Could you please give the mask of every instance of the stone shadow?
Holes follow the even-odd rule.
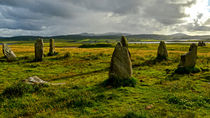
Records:
[[[76,77],[87,75],[95,73],[99,73],[104,71],[108,71],[110,69],[108,68],[104,68],[104,69],[93,71],[88,72],[86,73],[82,73],[74,75],[66,76],[61,77],[52,79],[50,81],[62,80]]]
[[[134,68],[136,68],[140,66],[154,66],[158,63],[165,61],[168,61],[163,59],[158,58],[154,58],[154,59],[147,60],[142,63],[138,64],[134,64],[133,67]]]

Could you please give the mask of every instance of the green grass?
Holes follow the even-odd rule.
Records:
[[[188,67],[189,68],[182,67],[180,67],[176,69],[175,72],[175,73],[182,74],[196,73],[199,73],[201,70],[199,68],[195,67],[190,67],[192,68]]]
[[[199,47],[198,52],[197,67],[201,68],[201,72],[197,73],[181,74],[174,73],[179,63],[180,55],[186,53],[190,46],[186,44],[173,44],[167,45],[169,53],[169,59],[160,62],[155,61],[158,44],[133,44],[129,45],[133,67],[133,76],[136,81],[135,87],[123,86],[116,87],[110,86],[100,86],[104,81],[108,80],[108,75],[111,58],[114,49],[113,47],[87,48],[74,48],[82,45],[77,43],[59,42],[55,42],[58,47],[55,51],[60,53],[54,56],[46,56],[42,62],[33,62],[34,54],[33,43],[27,43],[17,44],[10,46],[18,57],[17,61],[13,62],[7,62],[2,53],[0,53],[0,117],[47,117],[80,117],[87,118],[85,117],[132,118],[158,118],[167,117],[171,118],[178,117],[188,118],[199,117],[206,118],[210,117],[210,73],[209,69],[210,65],[210,44],[206,47]],[[21,84],[22,80],[32,76],[37,76],[46,81],[53,83],[65,83],[65,85],[33,85]],[[45,54],[48,54],[48,45],[46,41],[45,46]],[[154,106],[150,109],[145,108],[150,105]]]
[[[111,44],[84,44],[78,47],[81,48],[98,48],[109,47],[113,47],[113,45]]]
[[[106,87],[109,86],[116,88],[119,87],[135,87],[137,83],[137,79],[133,78],[134,77],[126,78],[113,77],[111,78],[110,78],[106,80],[102,83],[102,86]]]

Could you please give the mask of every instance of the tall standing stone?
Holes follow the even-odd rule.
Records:
[[[165,59],[165,61],[168,57],[168,53],[165,42],[163,41],[161,41],[158,48],[157,55],[157,59],[162,59],[160,60]]]
[[[131,77],[132,75],[132,65],[129,51],[127,47],[127,43],[126,42],[128,41],[124,38],[122,38],[121,42],[117,42],[119,43],[117,44],[113,53],[111,61],[111,65],[109,74],[109,78],[110,78],[127,79]]]
[[[16,56],[12,50],[8,47],[8,45],[3,43],[2,45],[3,49],[2,48],[4,56],[6,57],[8,61],[15,61],[16,60]]]
[[[197,45],[193,43],[193,45],[192,43],[189,49],[189,52],[181,56],[181,61],[179,65],[179,67],[190,68],[191,68],[195,67],[197,58]]]
[[[42,39],[37,39],[35,45],[35,61],[42,61],[43,55],[44,57],[44,53],[43,46],[44,46],[43,41]]]
[[[50,39],[50,46],[48,55],[51,56],[52,56],[56,53],[55,52],[54,39]]]

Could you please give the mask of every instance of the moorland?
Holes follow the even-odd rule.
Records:
[[[16,61],[12,62],[7,62],[2,53],[0,53],[0,117],[35,117],[39,118],[46,117],[108,117],[119,118],[123,117],[127,118],[168,117],[172,118],[179,117],[189,118],[198,117],[206,118],[210,117],[210,45],[203,47],[198,47],[198,57],[196,67],[200,68],[202,71],[198,73],[180,74],[175,74],[174,72],[180,61],[180,56],[188,51],[190,44],[166,44],[169,54],[169,59],[161,62],[156,62],[155,60],[157,53],[158,44],[129,44],[129,49],[131,53],[131,57],[133,68],[133,77],[137,79],[137,83],[135,87],[121,87],[115,88],[108,86],[106,87],[100,86],[108,77],[111,58],[117,40],[108,42],[97,42],[90,44],[85,44],[81,41],[75,42],[64,40],[57,40],[55,37],[55,51],[59,53],[54,56],[47,56],[49,48],[49,43],[48,39],[44,39],[44,48],[45,56],[43,62],[34,62],[34,40],[25,41],[1,40],[1,42],[13,44],[9,46],[18,57]],[[33,85],[23,84],[22,80],[32,76],[37,76],[46,81],[52,83],[66,83],[61,85]]]

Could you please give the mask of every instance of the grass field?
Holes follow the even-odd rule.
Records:
[[[132,56],[133,70],[133,75],[138,81],[136,87],[122,87],[118,88],[106,87],[101,86],[101,83],[108,78],[108,74],[110,62],[114,47],[82,48],[76,48],[81,45],[79,44],[56,42],[56,51],[60,54],[50,57],[45,57],[43,62],[33,62],[34,56],[34,48],[33,43],[26,43],[10,45],[11,49],[14,51],[18,58],[18,60],[14,62],[7,62],[2,53],[0,53],[0,117],[35,117],[39,118],[46,117],[60,118],[71,117],[79,117],[83,118],[90,117],[108,117],[119,118],[123,117],[128,118],[151,118],[158,117],[174,118],[178,117],[183,118],[210,118],[210,46],[208,43],[207,47],[198,47],[198,54],[197,67],[201,68],[203,71],[199,73],[182,75],[174,74],[174,71],[179,63],[180,55],[188,52],[190,44],[168,44],[167,46],[169,53],[169,60],[156,63],[152,60],[155,60],[158,44],[131,44],[129,48]],[[67,83],[64,85],[55,86],[51,85],[26,85],[21,83],[21,81],[32,76],[37,76],[46,81],[53,83]],[[45,54],[49,53],[48,43],[45,43]],[[64,57],[66,52],[70,52],[70,57]]]

